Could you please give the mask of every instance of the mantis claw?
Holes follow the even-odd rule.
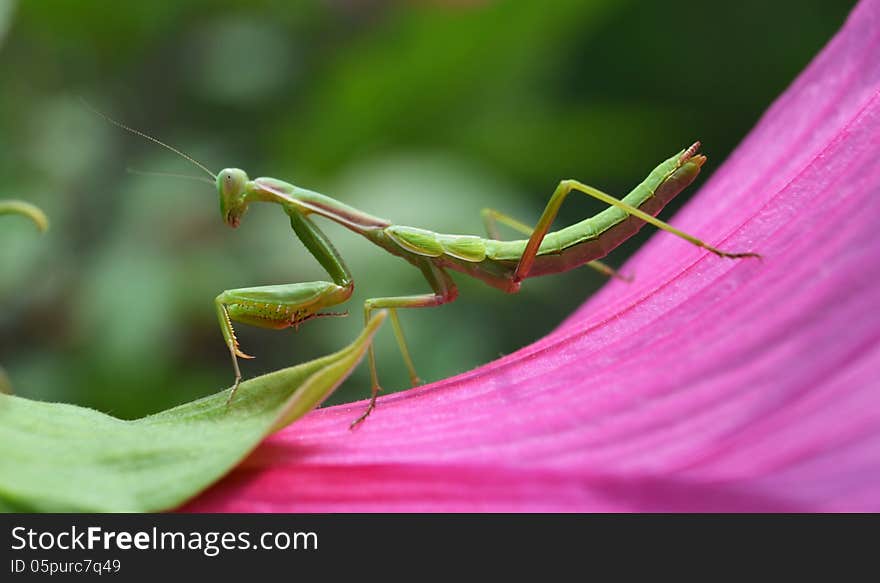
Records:
[[[235,345],[233,350],[238,357],[246,359],[254,359],[255,357],[242,352],[238,345]]]

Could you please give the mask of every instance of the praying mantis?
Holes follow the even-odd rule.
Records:
[[[0,215],[11,214],[15,214],[24,216],[30,219],[35,225],[39,231],[44,232],[48,227],[48,219],[41,209],[30,203],[18,200],[0,200]],[[11,385],[4,369],[0,366],[0,393],[8,394],[12,393]]]
[[[433,307],[453,302],[459,293],[449,271],[473,277],[509,295],[518,292],[524,279],[560,273],[585,265],[616,277],[614,270],[598,261],[648,223],[723,258],[761,257],[755,252],[727,253],[654,217],[696,178],[706,160],[697,142],[662,162],[622,200],[576,180],[563,180],[556,187],[534,229],[494,209],[483,209],[482,217],[489,238],[470,235],[445,234],[414,227],[398,225],[350,206],[336,199],[271,177],[250,179],[244,169],[226,168],[216,174],[184,152],[95,111],[112,124],[149,140],[181,156],[211,176],[218,192],[222,219],[229,227],[237,228],[251,203],[276,203],[289,218],[292,230],[332,280],[253,287],[225,290],[215,298],[216,315],[233,364],[234,380],[227,403],[231,403],[242,378],[238,360],[254,358],[241,350],[233,326],[233,322],[273,329],[295,328],[309,320],[343,314],[321,311],[346,302],[354,291],[354,279],[340,254],[313,219],[320,216],[347,228],[392,255],[400,257],[420,270],[432,292],[423,294],[369,298],[364,303],[365,324],[374,310],[388,309],[396,341],[413,385],[420,384],[397,314],[397,309]],[[577,191],[609,205],[604,211],[558,231],[549,231],[566,196]],[[373,412],[380,389],[374,351],[371,344],[368,356],[371,380],[371,397],[365,411],[350,424],[354,429]],[[504,242],[497,237],[497,223],[505,224],[528,238]]]

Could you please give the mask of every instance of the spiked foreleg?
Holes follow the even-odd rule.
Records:
[[[232,400],[242,378],[237,358],[253,358],[240,350],[232,324],[233,321],[266,328],[281,329],[298,325],[308,320],[324,316],[335,316],[340,314],[320,312],[321,310],[340,304],[348,300],[353,291],[353,280],[343,260],[324,233],[308,218],[292,208],[286,208],[294,231],[308,250],[325,269],[334,281],[320,281],[236,289],[222,292],[215,300],[218,318],[223,336],[231,355],[235,378],[228,400]]]

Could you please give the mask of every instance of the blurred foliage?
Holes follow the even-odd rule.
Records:
[[[211,300],[225,288],[326,278],[294,237],[278,208],[255,206],[235,233],[222,225],[214,190],[196,182],[128,174],[125,169],[197,173],[174,155],[104,123],[80,104],[80,95],[104,111],[187,151],[214,170],[230,165],[313,188],[395,222],[450,232],[482,233],[479,210],[487,205],[534,222],[559,179],[573,177],[622,194],[669,154],[700,137],[710,158],[709,175],[769,105],[841,25],[853,2],[787,0],[776,2],[625,2],[610,0],[394,2],[345,0],[298,2],[232,0],[125,3],[93,0],[0,1],[0,147],[0,198],[21,198],[43,206],[54,224],[47,237],[38,238],[24,221],[7,221],[0,232],[0,356],[19,395],[85,404],[126,418],[154,411],[227,387],[232,375]],[[590,269],[530,281],[517,297],[460,278],[461,299],[448,307],[403,313],[402,318],[421,377],[431,381],[464,371],[524,345],[546,333],[604,282]],[[331,224],[326,228],[346,258],[358,282],[350,318],[322,320],[283,333],[238,326],[243,348],[259,358],[244,364],[247,377],[335,351],[359,333],[364,298],[426,291],[420,273]],[[380,375],[387,390],[406,388],[406,374],[389,330],[377,340]],[[347,401],[367,395],[368,375],[363,365],[334,399]],[[572,199],[561,212],[560,226],[600,209],[589,201]],[[616,266],[649,235],[646,231],[608,259]]]

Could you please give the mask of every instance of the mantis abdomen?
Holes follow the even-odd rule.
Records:
[[[516,291],[519,287],[511,282],[514,272],[528,245],[528,239],[503,241],[468,235],[443,234],[424,229],[390,224],[369,237],[391,252],[406,258],[411,254],[428,258],[440,265],[482,280],[492,286],[510,292]],[[559,273],[580,267],[589,262],[602,258],[638,231],[647,222],[613,205],[598,214],[565,228],[545,235],[540,245],[527,277]],[[646,179],[623,198],[622,202],[654,216],[697,177],[705,157],[695,156],[689,150],[684,150],[657,166]],[[564,181],[559,185],[567,191],[580,185],[571,181]]]

